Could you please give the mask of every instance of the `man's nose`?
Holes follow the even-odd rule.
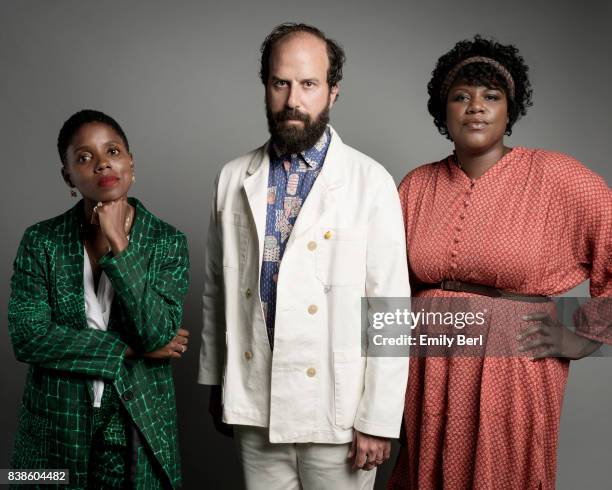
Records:
[[[300,96],[299,87],[293,84],[292,84],[289,91],[288,97],[286,102],[286,106],[291,109],[295,109],[299,108],[301,104],[301,100]]]

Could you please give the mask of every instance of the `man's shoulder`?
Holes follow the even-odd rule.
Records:
[[[267,143],[225,163],[222,167],[220,173],[229,173],[242,172],[246,171],[249,167],[254,161],[263,157],[264,151],[267,145]]]
[[[386,168],[380,163],[373,158],[358,150],[344,143],[344,149],[347,162],[353,172],[354,173],[361,174],[371,182],[373,178],[376,181],[392,179],[392,177]]]

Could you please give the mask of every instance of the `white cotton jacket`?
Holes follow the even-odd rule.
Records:
[[[217,179],[206,249],[202,339],[198,382],[203,384],[223,386],[223,418],[226,423],[269,427],[270,442],[345,443],[351,441],[353,428],[367,434],[393,438],[399,436],[408,370],[408,359],[404,357],[369,357],[362,355],[361,297],[406,297],[410,295],[403,219],[398,195],[393,179],[381,165],[344,143],[332,128],[332,138],[322,169],[302,207],[287,243],[278,274],[276,315],[273,353],[269,345],[259,292],[259,283],[266,223],[269,164],[268,144],[224,165]]]

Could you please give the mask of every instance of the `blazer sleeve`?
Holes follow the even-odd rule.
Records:
[[[211,214],[206,245],[205,270],[203,301],[203,325],[198,378],[198,383],[208,385],[220,385],[222,381],[225,347],[225,328],[224,289],[222,269],[222,248],[217,218],[216,191],[219,179],[217,177],[211,210]]]
[[[49,303],[49,268],[46,260],[45,237],[31,227],[25,233],[19,246],[11,282],[12,289],[8,309],[9,333],[16,358],[20,361],[45,368],[71,372],[113,380],[120,370],[127,346],[116,332],[107,332],[88,328],[78,329],[57,323],[52,320],[52,309]]]
[[[385,171],[382,184],[378,186],[370,214],[367,235],[366,280],[365,295],[369,298],[368,309],[371,317],[374,309],[386,309],[390,312],[398,303],[389,298],[402,298],[407,301],[410,293],[407,264],[404,227],[399,197],[392,177]],[[396,438],[399,434],[404,404],[408,370],[408,357],[368,356],[366,360],[365,385],[354,423],[355,429],[367,434],[383,437]]]
[[[186,238],[181,232],[175,233],[160,239],[155,245],[151,256],[134,243],[130,243],[126,249],[116,256],[109,253],[100,259],[99,264],[107,275],[128,318],[127,325],[122,326],[127,334],[134,349],[141,352],[152,352],[164,346],[173,339],[182,322],[183,303],[188,287],[189,258]]]

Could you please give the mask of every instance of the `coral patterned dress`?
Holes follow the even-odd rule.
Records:
[[[412,170],[398,187],[404,214],[412,288],[417,291],[419,283],[438,283],[446,279],[481,284],[521,294],[556,296],[589,279],[591,297],[612,297],[612,192],[604,180],[572,158],[560,153],[515,147],[478,179],[471,179],[462,171],[453,157]],[[411,357],[404,418],[405,439],[388,486],[392,489],[554,489],[560,414],[569,365],[568,361],[554,358],[533,361],[528,357]],[[542,311],[544,305],[505,300],[506,308],[496,309],[496,324],[503,324],[511,334],[506,338],[515,341],[515,334],[528,326],[519,317],[527,312]],[[594,325],[582,335],[611,344],[609,329]],[[459,294],[437,289],[424,289],[414,296],[447,298]]]

